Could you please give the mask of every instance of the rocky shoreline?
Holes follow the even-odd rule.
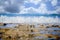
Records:
[[[4,24],[4,23],[0,23],[0,39],[5,40],[6,39],[6,40],[48,40],[48,39],[53,39],[53,40],[60,40],[60,26],[59,25],[48,24],[48,25],[45,25],[45,24],[37,24],[36,26],[35,24],[18,24],[16,25],[16,24],[13,25],[12,23],[11,24]],[[9,25],[12,25],[13,26],[7,27],[5,28],[5,26],[9,26]],[[3,26],[3,27],[2,27]],[[14,27],[13,27],[14,26]]]

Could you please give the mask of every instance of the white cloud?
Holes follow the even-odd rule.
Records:
[[[56,9],[57,12],[60,13],[60,6],[57,6]]]
[[[46,13],[46,14],[53,14],[53,13],[58,13],[60,10],[59,8],[55,10],[52,11],[48,11],[46,7],[46,4],[44,3],[44,0],[3,0],[3,1],[1,0],[1,2],[0,2],[0,14],[1,12],[7,12],[8,13],[8,12],[11,12],[11,13],[23,13],[24,14],[24,13],[43,13],[44,14]],[[23,3],[34,3],[36,5],[40,3],[40,6],[38,8],[31,7],[27,8],[23,5],[23,6],[21,4],[23,4]],[[56,6],[57,5],[57,0],[49,0],[49,1],[51,1],[51,2],[53,6]],[[48,2],[48,0],[45,0],[46,1]],[[40,2],[41,2],[41,3]]]
[[[25,3],[32,3],[36,5],[40,2],[42,1],[40,0],[26,0]]]
[[[36,8],[32,7],[26,8],[23,6],[22,11],[21,9],[20,13],[35,13],[33,12],[40,13],[47,13],[47,11],[46,4],[42,3],[41,3],[40,7]]]
[[[0,6],[0,13],[5,12],[4,8],[2,7],[4,6]]]
[[[54,6],[58,5],[57,4],[57,0],[52,0],[51,4]]]
[[[57,6],[56,10],[51,11],[47,10],[46,4],[42,3],[41,4],[38,8],[31,7],[27,8],[24,7],[26,6],[22,6],[20,13],[24,13],[22,14],[27,13],[38,13],[47,14],[51,14],[56,13],[54,14],[58,13],[57,9],[59,9]]]
[[[13,17],[1,16],[0,19],[0,24],[1,22],[4,23],[60,23],[60,20],[57,16],[56,18],[50,17],[43,17],[45,16],[37,17],[24,17],[16,16],[18,17]]]
[[[40,6],[37,10],[37,12],[42,13],[47,13],[47,11],[46,4],[42,3],[41,4]]]

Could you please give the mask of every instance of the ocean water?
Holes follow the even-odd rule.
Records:
[[[16,16],[27,17],[38,17],[42,16],[47,17],[55,17],[53,18],[58,17],[60,18],[60,14],[41,14],[37,13],[39,14],[35,13],[23,14],[11,13],[0,13],[0,17],[1,15],[4,16],[12,17]]]

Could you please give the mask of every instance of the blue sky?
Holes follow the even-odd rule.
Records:
[[[13,21],[13,24],[15,22],[17,23],[21,21],[21,23],[60,23],[59,19],[60,20],[59,15],[60,15],[60,0],[0,0],[0,22],[6,23],[9,22],[9,23],[12,23],[12,21]],[[28,15],[27,17],[22,17],[22,15],[26,16],[26,15]],[[36,16],[39,15],[39,17]],[[33,19],[36,19],[33,21]],[[28,22],[26,21],[29,20]],[[53,16],[51,17],[51,15]],[[18,19],[16,20],[16,18]],[[44,19],[46,20],[44,21]],[[14,19],[15,21],[13,21]],[[32,14],[32,17],[31,17]],[[9,20],[6,20],[9,19]],[[41,18],[41,21],[40,21]],[[9,16],[11,16],[9,17]],[[26,19],[24,20],[24,19]],[[8,14],[8,15],[7,14]],[[52,14],[53,14],[53,15]],[[29,17],[28,16],[29,16]],[[18,21],[17,20],[18,20]]]

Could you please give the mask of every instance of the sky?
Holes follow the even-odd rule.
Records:
[[[0,22],[3,23],[60,23],[60,20],[59,22],[60,18],[60,0],[0,0]]]

